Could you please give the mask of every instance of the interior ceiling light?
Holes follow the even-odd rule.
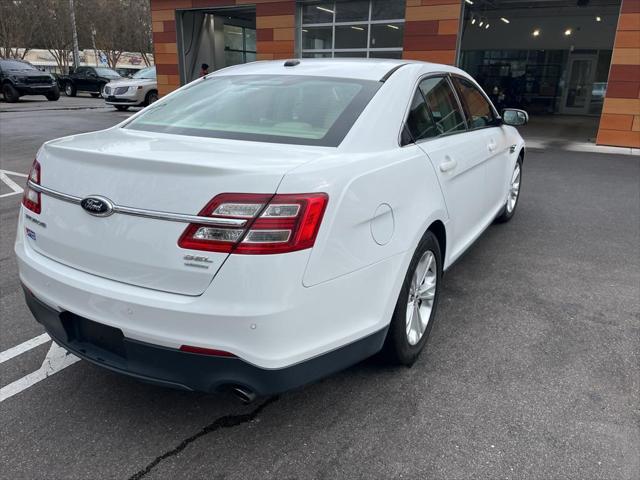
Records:
[[[480,20],[479,25],[481,28],[484,24],[484,21]]]
[[[500,20],[505,23],[508,24],[511,22],[506,18],[504,17],[500,17]]]
[[[399,30],[399,27],[395,25],[392,25],[388,24],[387,27],[397,30]]]
[[[474,16],[471,21],[471,23],[472,25],[476,23],[476,19]]]
[[[596,20],[597,22],[601,22],[602,20],[600,16],[596,16]]]
[[[318,6],[316,6],[316,9],[321,10],[332,14],[335,12],[332,10],[324,7]]]
[[[485,26],[485,29],[487,29],[491,26],[490,25],[488,22]]]
[[[568,28],[570,29],[566,29],[564,33],[565,36],[570,36],[572,33],[572,29]]]
[[[471,0],[465,0],[466,3],[472,5],[475,3]]]
[[[360,31],[364,31],[364,28],[356,26],[351,26],[352,29]]]
[[[540,35],[540,29],[535,29],[532,33],[533,36],[536,37]]]

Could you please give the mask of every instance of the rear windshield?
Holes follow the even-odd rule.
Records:
[[[275,75],[256,75],[209,77],[155,104],[125,126],[129,129],[194,136],[304,145],[338,146],[380,86],[379,82],[326,77]]]

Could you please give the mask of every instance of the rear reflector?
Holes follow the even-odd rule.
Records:
[[[248,220],[244,228],[213,227],[197,224],[190,224],[179,239],[178,246],[188,249],[241,254],[267,254],[284,253],[311,248],[314,244],[329,197],[324,193],[311,193],[309,194],[282,194],[274,195],[252,194],[220,194],[213,199],[200,211],[199,216],[243,219]]]
[[[237,357],[233,354],[225,351],[194,346],[187,345],[183,345],[180,347],[180,351],[204,355],[224,357]]]
[[[25,187],[22,202],[23,206],[29,210],[37,214],[41,214],[41,194],[33,190],[28,184]],[[38,161],[34,159],[29,175],[28,180],[40,186],[41,178],[41,168]]]

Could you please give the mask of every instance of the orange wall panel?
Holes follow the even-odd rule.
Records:
[[[608,86],[597,137],[597,144],[640,148],[640,0],[622,0],[621,13],[618,22],[608,81]]]

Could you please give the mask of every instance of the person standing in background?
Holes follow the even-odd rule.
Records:
[[[202,63],[201,67],[200,74],[201,77],[206,75],[209,73],[208,68],[209,70],[209,65],[205,63]]]

